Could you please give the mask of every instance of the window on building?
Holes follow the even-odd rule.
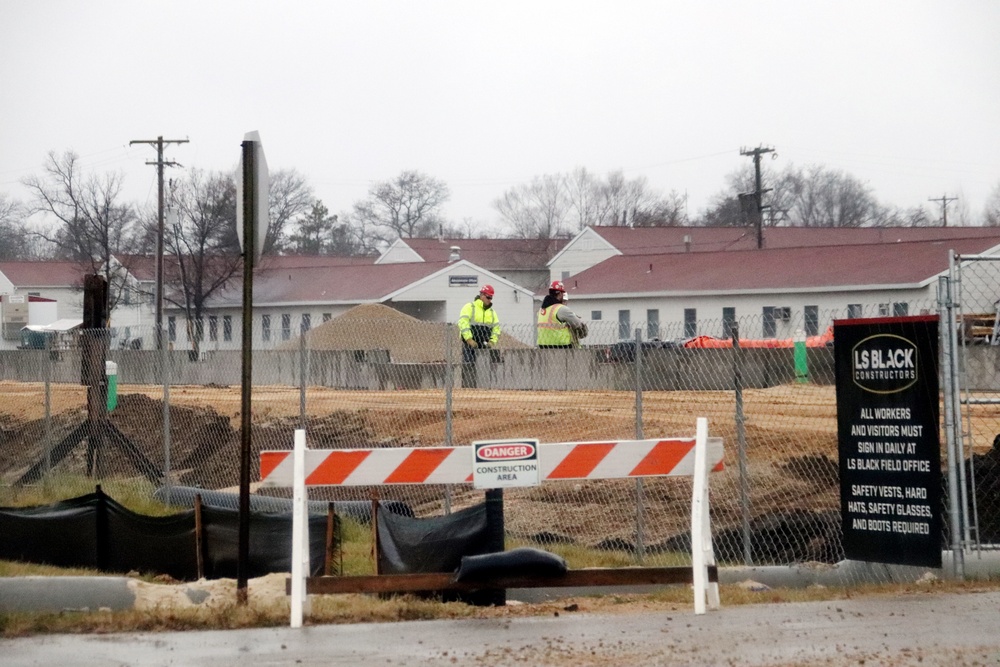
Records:
[[[727,339],[731,339],[735,329],[736,317],[736,311],[735,307],[723,307],[722,312],[723,337]]]
[[[659,339],[660,335],[659,313],[659,309],[647,309],[646,313],[647,329],[646,335],[648,340]]]
[[[688,338],[697,336],[697,313],[695,308],[684,308],[684,336]]]
[[[209,319],[209,340],[215,342],[213,341],[218,341],[218,316],[211,315],[208,319]]]
[[[632,338],[630,319],[630,310],[618,310],[618,318],[619,340],[626,340]]]
[[[890,313],[890,303],[879,303],[878,306],[878,315],[882,317],[887,317]]]
[[[863,309],[861,304],[848,304],[847,309],[847,319],[857,319],[863,317]]]
[[[322,314],[322,322],[325,323],[331,320],[332,318],[332,313],[326,312]]]
[[[290,340],[291,336],[291,314],[281,314],[281,340]]]
[[[229,342],[227,341],[232,341],[232,337],[233,333],[232,328],[232,316],[228,315],[223,315],[223,340]]]
[[[570,276],[570,272],[568,271],[562,271],[561,274],[561,281],[565,283],[566,282],[567,282]]]
[[[271,340],[271,316],[268,314],[263,314],[261,320],[261,332],[262,340],[266,342]]]
[[[764,306],[762,309],[762,338],[774,338],[776,335],[776,323],[774,310],[774,306]]]
[[[191,335],[193,339],[199,342],[204,341],[204,323],[202,319],[198,319],[191,321]]]
[[[901,316],[908,316],[908,302],[894,302],[893,305],[893,315],[898,317]]]
[[[804,331],[807,336],[814,336],[819,334],[819,310],[817,305],[806,305],[804,308]]]
[[[591,320],[595,321],[599,321],[602,320],[602,311],[598,310],[593,310],[595,311],[591,311]]]
[[[167,326],[168,330],[168,340],[171,342],[176,342],[177,338],[176,335],[177,331],[176,322],[176,316],[168,316]]]
[[[128,286],[124,286],[122,290],[122,298],[121,296],[122,305],[126,305],[126,306],[131,304],[131,290]]]
[[[311,328],[311,313],[304,313],[301,315],[300,326],[300,331],[304,333],[304,332],[308,332]]]

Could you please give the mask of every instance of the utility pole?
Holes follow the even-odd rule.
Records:
[[[753,194],[756,205],[756,211],[755,222],[757,234],[757,245],[758,249],[763,248],[763,235],[762,231],[763,223],[763,211],[771,207],[762,205],[762,195],[771,189],[762,190],[762,180],[760,163],[762,154],[771,153],[775,149],[759,146],[753,150],[741,149],[740,154],[744,156],[753,156],[755,171],[755,190]]]
[[[158,190],[158,224],[157,228],[156,267],[156,285],[155,320],[157,349],[162,349],[164,345],[163,326],[163,265],[164,243],[164,166],[182,166],[175,162],[164,160],[164,145],[169,144],[178,144],[187,143],[189,139],[179,140],[165,140],[160,136],[154,140],[133,140],[129,142],[130,146],[139,143],[149,144],[155,146],[157,150],[157,160],[153,162],[146,161],[146,165],[153,165],[157,166]]]
[[[958,197],[949,197],[944,193],[941,198],[929,198],[928,201],[935,202],[940,202],[942,211],[942,227],[947,227],[947,207],[949,202],[953,201],[957,201]]]

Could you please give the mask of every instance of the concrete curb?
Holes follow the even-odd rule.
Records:
[[[134,607],[136,596],[130,588],[126,577],[98,577],[80,576],[56,577],[31,576],[0,578],[0,612],[34,612],[43,611],[52,612],[69,611],[127,610]]]

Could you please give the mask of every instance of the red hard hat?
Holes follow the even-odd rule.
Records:
[[[479,293],[492,298],[494,295],[494,289],[491,285],[487,284],[482,287]]]
[[[557,280],[552,282],[549,289],[553,291],[565,292],[565,289],[563,283]]]

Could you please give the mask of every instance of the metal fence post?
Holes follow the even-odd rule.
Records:
[[[163,481],[165,492],[165,501],[168,505],[171,500],[170,465],[170,451],[171,447],[170,432],[170,390],[169,345],[168,337],[163,330],[163,325],[161,321],[157,326],[157,338],[160,343],[160,357],[161,377],[163,385],[162,392],[163,396],[162,417],[162,431],[164,458]]]
[[[299,354],[299,370],[300,416],[299,424],[300,429],[305,430],[306,426],[306,401],[307,367],[306,331],[304,318],[300,317]]]
[[[47,482],[51,468],[52,444],[51,431],[52,427],[51,418],[51,393],[52,361],[53,349],[52,345],[54,334],[45,334],[45,407],[44,430],[45,456],[45,477]]]
[[[739,325],[734,320],[731,324],[731,334],[733,346],[733,379],[735,398],[735,422],[737,433],[741,522],[743,547],[744,564],[748,566],[752,565],[752,548],[750,528],[750,500],[745,423],[742,378],[742,355],[740,348]]]
[[[635,346],[634,363],[635,375],[635,436],[637,440],[643,439],[643,421],[642,364],[643,360],[642,347],[642,337],[641,328],[636,327],[635,332]],[[637,477],[635,490],[636,504],[636,557],[638,562],[643,562],[645,553],[644,524],[644,488],[642,479]]]
[[[444,380],[445,388],[445,446],[451,447],[453,440],[453,397],[454,371],[452,355],[453,355],[453,344],[451,326],[445,323],[445,376]],[[451,511],[452,486],[448,484],[445,488],[444,503],[444,514],[449,515]]]
[[[958,343],[960,336],[964,338],[965,332],[965,324],[963,302],[964,298],[962,274],[962,267],[959,262],[956,272],[956,255],[953,249],[949,249],[949,275],[953,277],[951,300],[953,307],[953,324],[955,334],[951,339],[951,354],[954,371],[954,390],[952,394],[953,410],[955,425],[955,448],[957,467],[962,537],[963,559],[965,546],[971,543],[968,489],[966,481],[964,461],[965,453],[965,441],[962,428],[961,387],[960,380],[965,369],[964,362],[965,356]],[[971,462],[971,442],[970,444],[970,464]]]
[[[955,374],[956,368],[953,357],[955,336],[956,332],[950,281],[948,277],[940,276],[938,285],[939,316],[943,325],[939,330],[944,400],[944,411],[948,474],[949,513],[954,576],[960,580],[964,579],[964,554],[962,540],[961,504],[959,498],[959,482],[958,467],[961,457],[956,456],[956,440],[955,433],[956,423],[953,397],[957,387]]]

